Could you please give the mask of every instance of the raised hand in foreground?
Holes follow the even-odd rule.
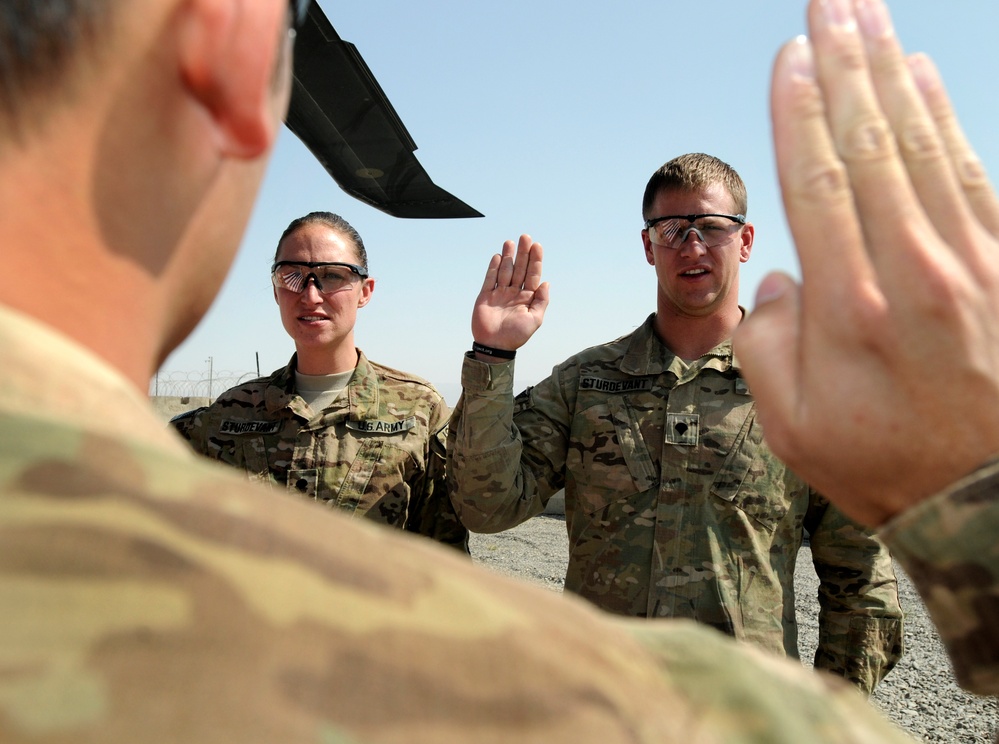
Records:
[[[770,446],[796,471],[853,517],[875,526],[952,483],[999,452],[999,203],[975,154],[965,140],[934,66],[926,56],[905,57],[881,0],[811,0],[808,12],[810,37],[787,44],[776,61],[772,85],[773,129],[784,205],[800,259],[803,284],[782,275],[769,275],[759,286],[756,309],[737,331],[735,340]]]

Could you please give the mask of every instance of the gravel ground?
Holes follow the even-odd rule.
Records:
[[[990,743],[999,737],[999,705],[995,698],[977,698],[963,691],[956,685],[949,662],[920,598],[903,572],[897,568],[901,602],[906,614],[905,642],[907,651],[899,664],[880,685],[871,701],[899,726],[922,742]],[[543,514],[514,529],[497,535],[472,535],[471,546],[473,560],[500,572],[536,583],[555,591],[562,591],[567,555],[567,541],[564,518]],[[807,546],[799,557],[796,584],[798,604],[799,644],[802,658],[810,661],[817,643],[817,583]]]

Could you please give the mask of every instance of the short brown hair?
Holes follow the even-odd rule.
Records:
[[[644,194],[642,208],[643,221],[654,216],[648,213],[654,201],[661,192],[673,189],[686,192],[698,191],[716,183],[723,185],[733,199],[735,212],[746,216],[747,212],[747,194],[745,184],[737,172],[728,164],[713,156],[702,153],[689,153],[672,159],[655,171],[648,182]]]
[[[28,106],[40,96],[56,91],[65,84],[69,74],[77,65],[80,54],[84,51],[96,51],[101,30],[110,23],[112,0],[19,0],[0,2],[0,131],[16,136],[27,127],[31,114]]]

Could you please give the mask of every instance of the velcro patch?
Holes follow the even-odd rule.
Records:
[[[417,425],[416,417],[409,417],[405,419],[396,421],[366,420],[359,421],[349,420],[346,422],[346,426],[351,429],[368,433],[393,434],[412,429]]]
[[[622,393],[652,390],[653,380],[649,378],[611,379],[605,379],[594,377],[581,377],[579,385],[579,390],[590,390],[608,393]]]
[[[276,421],[259,421],[229,420],[227,419],[222,421],[220,428],[220,434],[240,435],[253,434],[272,434],[277,432],[280,427],[280,422]]]
[[[676,445],[686,445],[690,446],[697,445],[699,437],[699,414],[667,413],[665,439],[666,443]]]

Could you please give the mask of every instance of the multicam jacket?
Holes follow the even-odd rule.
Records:
[[[942,493],[908,510],[884,526],[879,533],[919,590],[929,613],[949,654],[956,677],[961,686],[979,695],[999,696],[999,463],[998,459],[984,465],[975,472]]]
[[[198,453],[244,470],[250,479],[297,492],[357,516],[421,534],[467,552],[467,531],[460,523],[446,492],[444,454],[448,409],[440,394],[425,380],[369,361],[360,350],[355,371],[341,395],[327,408],[316,414],[294,390],[296,358],[273,374],[230,388],[208,407],[175,418],[171,423]]]
[[[654,336],[652,315],[640,329],[611,343],[586,350],[556,367],[549,378],[512,399],[512,363],[489,365],[467,357],[462,370],[464,394],[451,418],[448,471],[454,502],[465,525],[474,531],[493,532],[507,529],[542,511],[551,496],[564,487],[569,550],[565,587],[613,613],[650,618],[690,617],[775,652],[798,656],[793,579],[797,554],[807,529],[820,586],[820,638],[815,665],[835,671],[870,692],[901,657],[902,617],[890,555],[875,537],[845,517],[789,471],[765,448],[752,397],[726,342],[688,367]]]
[[[138,390],[100,359],[52,330],[0,306],[0,638],[0,741],[9,744],[126,742],[204,744],[223,742],[304,744],[469,741],[488,743],[733,742],[902,742],[908,739],[848,688],[689,623],[637,624],[612,619],[576,601],[487,572],[450,550],[326,510],[305,499],[282,499],[195,455],[164,427]]]

